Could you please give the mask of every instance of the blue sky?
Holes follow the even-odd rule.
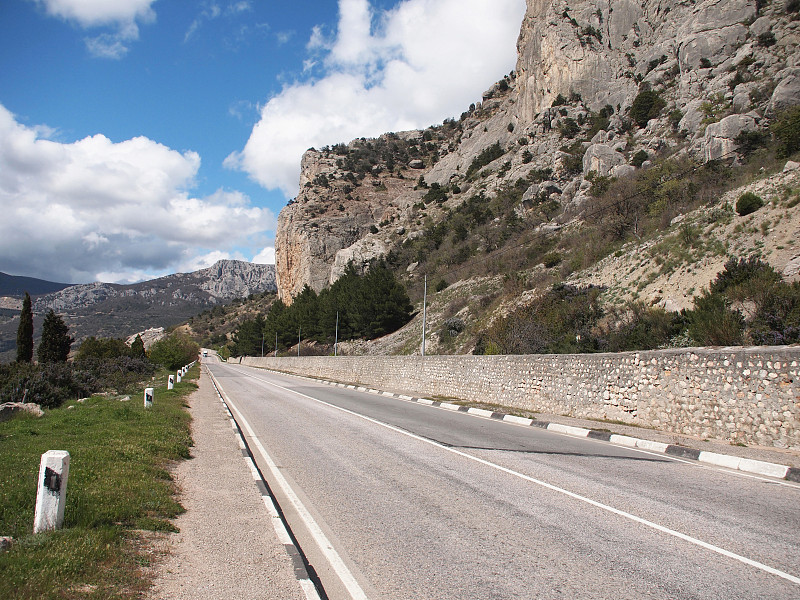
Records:
[[[516,38],[525,8],[522,0],[63,0],[3,0],[0,11],[0,272],[74,283],[94,281],[129,282],[205,267],[222,257],[272,263],[276,214],[297,191],[300,159],[305,148],[430,125],[459,114],[490,85],[514,68]]]

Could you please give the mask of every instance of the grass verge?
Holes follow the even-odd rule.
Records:
[[[160,373],[152,384],[156,392],[152,409],[144,410],[141,390],[127,402],[100,396],[47,411],[43,418],[21,416],[0,424],[0,535],[15,538],[9,551],[0,553],[0,599],[130,598],[139,596],[149,585],[145,571],[149,561],[140,541],[144,531],[175,530],[170,520],[182,512],[168,468],[169,462],[189,458],[191,443],[186,397],[198,387],[192,380],[199,376],[199,366],[195,365],[173,391],[166,390],[166,372]],[[71,456],[63,530],[33,536],[32,532],[40,455],[49,450],[67,450]]]

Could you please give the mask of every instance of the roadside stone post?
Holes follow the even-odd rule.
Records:
[[[175,380],[175,376],[170,374],[168,378],[168,390],[172,390],[174,387]]]
[[[177,371],[176,379],[176,383],[180,383],[182,378],[182,374],[180,370]]]
[[[67,451],[51,450],[41,455],[34,523],[34,533],[38,533],[61,528],[63,524],[70,456]]]
[[[144,393],[144,408],[151,408],[153,403],[154,392],[154,388],[145,388]]]

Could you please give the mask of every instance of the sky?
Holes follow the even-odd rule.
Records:
[[[0,272],[66,283],[108,282],[130,283],[203,268],[225,258],[273,264],[277,214],[296,193],[303,151],[388,132],[423,128],[458,115],[515,66],[517,37],[525,10],[525,0],[1,0],[0,5]]]

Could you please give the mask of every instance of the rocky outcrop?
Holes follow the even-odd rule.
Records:
[[[543,201],[576,215],[591,202],[589,175],[625,177],[665,155],[684,152],[698,160],[736,160],[739,134],[763,129],[779,111],[800,103],[800,22],[794,21],[781,2],[759,6],[756,0],[646,1],[529,0],[517,44],[517,69],[492,86],[461,118],[423,131],[400,133],[305,153],[298,195],[279,215],[276,242],[276,273],[279,297],[288,303],[306,284],[318,291],[336,279],[350,260],[362,263],[391,252],[396,246],[421,234],[424,218],[435,222],[477,193],[489,199],[514,182],[529,182],[514,211],[521,217],[539,213]],[[648,119],[632,118],[631,107],[642,92],[652,93],[659,103]],[[535,227],[558,228],[558,223],[535,223]],[[549,212],[541,219],[559,220]],[[634,159],[644,151],[646,162]],[[486,153],[497,146],[499,153]]]

